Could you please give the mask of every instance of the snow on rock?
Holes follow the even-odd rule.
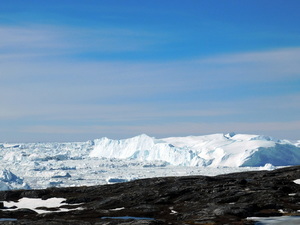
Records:
[[[111,184],[114,183],[119,183],[128,182],[129,180],[130,179],[118,178],[108,178],[107,181],[107,183]]]
[[[300,165],[300,147],[287,141],[277,140],[268,136],[228,133],[230,134],[216,134],[201,136],[175,137],[160,139],[155,139],[144,134],[132,138],[120,140],[113,140],[106,138],[98,139],[94,141],[94,147],[89,157],[126,159],[133,159],[145,161],[152,161],[156,160],[164,161],[172,165],[191,166],[204,166],[217,167],[221,166],[232,167],[239,167],[243,166],[256,167],[261,167],[270,164],[275,166]]]
[[[16,202],[12,201],[4,201],[4,206],[8,208],[9,209],[5,209],[5,211],[14,211],[22,208],[23,209],[30,209],[38,213],[39,214],[57,212],[67,212],[71,210],[80,210],[84,209],[80,207],[74,209],[60,208],[60,207],[64,205],[68,206],[77,205],[75,204],[67,204],[65,203],[66,199],[64,198],[50,198],[45,200],[37,198],[27,198],[25,197],[20,199]],[[54,211],[53,212],[53,208],[59,208],[58,210]],[[40,209],[40,208],[44,208],[45,209]]]
[[[0,171],[0,191],[8,190],[13,189],[30,189],[29,185],[24,182],[23,183],[23,179],[17,176],[9,170],[5,169]]]
[[[293,183],[300,184],[300,179],[298,179],[293,181],[295,182]]]

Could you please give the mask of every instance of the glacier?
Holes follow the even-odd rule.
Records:
[[[168,176],[201,175],[215,175],[227,173],[254,170],[268,170],[283,166],[300,165],[300,141],[278,140],[268,136],[230,133],[226,134],[215,134],[200,136],[172,137],[158,139],[144,134],[127,139],[117,140],[110,139],[106,137],[85,142],[47,143],[0,143],[0,190],[38,188],[75,186],[104,184],[146,178]]]

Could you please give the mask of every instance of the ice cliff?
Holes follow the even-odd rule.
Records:
[[[300,165],[300,146],[286,140],[277,140],[269,136],[253,135],[229,133],[230,134],[216,134],[201,136],[175,137],[157,139],[144,134],[132,138],[120,140],[114,140],[106,138],[98,139],[94,141],[94,147],[89,157],[126,159],[134,159],[144,161],[164,161],[172,165],[189,166],[204,166],[217,167],[221,166],[232,167],[240,167],[247,166],[252,167],[263,166],[268,163],[275,166]]]
[[[151,177],[202,175],[215,175],[240,171],[273,169],[277,166],[300,165],[300,148],[299,141],[278,140],[267,136],[229,133],[231,134],[216,134],[201,136],[173,137],[158,139],[143,134],[132,138],[120,140],[114,140],[107,138],[103,138],[85,142],[47,143],[0,143],[0,190],[31,188],[35,189],[56,186],[64,187],[102,184],[133,180]]]

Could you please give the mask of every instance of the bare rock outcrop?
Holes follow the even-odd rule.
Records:
[[[295,179],[300,179],[300,166],[295,166],[269,171],[261,171],[237,173],[215,176],[216,177],[202,176],[172,177],[144,179],[129,182],[98,186],[63,188],[50,188],[42,190],[26,190],[4,191],[0,192],[0,202],[7,201],[16,201],[24,197],[31,198],[49,199],[54,197],[66,199],[63,205],[57,208],[45,209],[48,213],[39,214],[31,210],[18,209],[12,212],[5,209],[0,209],[0,218],[11,218],[13,221],[0,221],[0,224],[12,224],[16,225],[27,224],[92,224],[121,224],[125,225],[130,224],[244,224],[254,224],[253,221],[246,220],[247,217],[262,216],[299,215],[300,205],[300,185],[295,183]]]

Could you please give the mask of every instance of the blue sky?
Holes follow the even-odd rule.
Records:
[[[73,141],[84,141],[105,136],[112,138],[126,138],[143,133],[156,137],[199,135],[224,132],[249,133],[269,135],[277,138],[300,139],[300,18],[299,13],[300,1],[231,0],[143,1],[136,0],[44,1],[11,1],[0,1],[0,142]]]

